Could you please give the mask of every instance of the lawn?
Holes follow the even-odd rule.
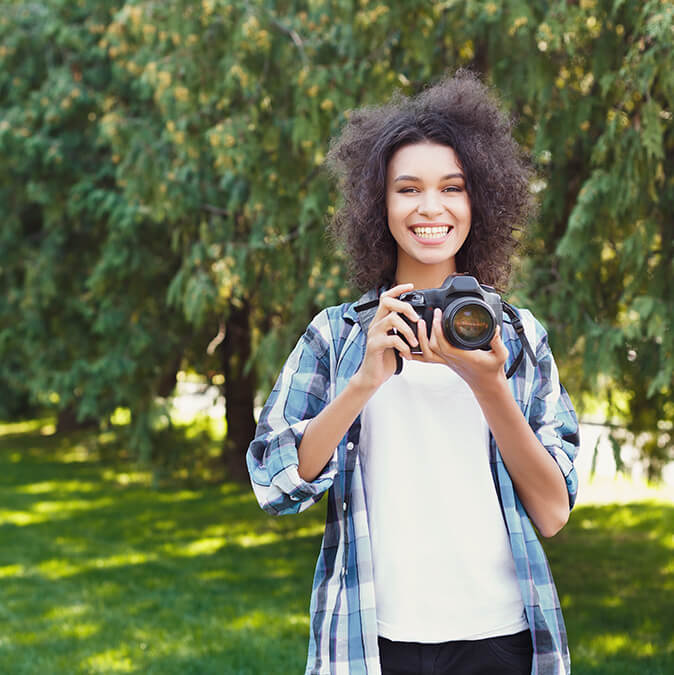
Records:
[[[261,511],[247,486],[173,483],[152,489],[145,475],[117,458],[101,457],[89,435],[75,435],[62,439],[40,433],[41,423],[0,426],[0,672],[14,675],[100,673],[288,675],[302,672],[306,651],[309,595],[324,513],[322,503],[297,518],[273,518]],[[565,530],[546,544],[567,619],[575,675],[670,675],[674,670],[674,503],[653,501],[615,505],[579,505]]]

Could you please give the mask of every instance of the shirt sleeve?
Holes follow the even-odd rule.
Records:
[[[246,460],[254,492],[261,508],[275,515],[281,515],[301,512],[318,501],[331,486],[337,471],[336,452],[321,473],[311,482],[303,480],[298,473],[298,449],[307,425],[327,404],[329,397],[330,374],[329,363],[329,344],[318,328],[323,323],[327,323],[326,313],[321,313],[314,319],[289,356],[260,414],[255,437],[248,448]]]
[[[580,441],[578,419],[567,392],[560,382],[558,370],[547,340],[547,335],[540,323],[536,320],[536,329],[539,336],[536,351],[538,365],[535,370],[529,410],[529,422],[537,437],[559,466],[565,479],[569,496],[569,507],[573,509],[578,489],[578,480],[574,462],[579,449]]]

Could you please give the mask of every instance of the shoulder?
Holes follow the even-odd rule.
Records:
[[[538,320],[530,310],[526,308],[510,305],[517,313],[524,329],[526,337],[536,352],[540,346],[547,344],[547,331],[542,322]],[[509,340],[514,341],[518,341],[518,337],[508,317],[504,317],[504,325],[503,334],[505,343]]]
[[[363,318],[371,313],[375,313],[379,298],[380,290],[371,288],[358,299],[325,308],[315,317],[311,325],[320,326],[322,330],[330,330],[333,335],[341,334],[345,331],[349,332],[355,324],[362,324]]]
[[[314,316],[301,339],[309,345],[318,356],[322,356],[327,350],[331,343],[336,343],[349,331],[356,321],[357,317],[354,308],[354,302],[326,307]]]
[[[350,302],[324,308],[319,313],[314,316],[307,328],[326,336],[328,335],[341,332],[344,325],[353,325],[357,317],[354,308],[356,302]]]

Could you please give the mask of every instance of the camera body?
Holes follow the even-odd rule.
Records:
[[[420,318],[426,322],[428,337],[430,338],[432,328],[433,312],[436,307],[442,310],[441,322],[443,333],[448,342],[458,348],[466,350],[490,350],[489,344],[498,325],[502,327],[503,319],[502,299],[492,287],[480,284],[475,277],[467,275],[449,275],[439,288],[409,291],[401,295],[399,299],[410,304]],[[405,322],[411,326],[416,336],[416,324],[401,315]],[[412,349],[413,353],[420,353],[420,350]]]

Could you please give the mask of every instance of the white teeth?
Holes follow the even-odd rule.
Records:
[[[421,238],[429,238],[427,239],[445,237],[448,233],[450,228],[447,226],[440,226],[438,227],[417,227],[413,228],[415,235]]]

